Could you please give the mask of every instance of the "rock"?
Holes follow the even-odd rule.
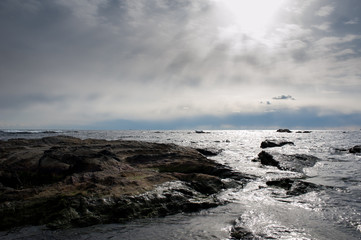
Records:
[[[262,148],[263,148],[280,147],[286,145],[294,145],[294,143],[289,141],[270,140],[266,140],[262,142],[260,146]]]
[[[280,179],[266,182],[267,185],[273,187],[277,187],[287,190],[286,194],[296,196],[307,193],[315,190],[322,189],[325,187],[308,182],[306,182],[301,179],[297,179],[283,178],[284,179]]]
[[[295,133],[311,133],[311,131],[298,131]]]
[[[292,131],[288,129],[278,129],[277,132],[288,133],[292,133]]]
[[[97,224],[122,222],[137,218],[156,217],[187,211],[195,211],[224,204],[213,195],[227,187],[222,179],[232,179],[233,183],[237,182],[241,185],[250,178],[232,170],[207,158],[196,150],[192,148],[179,146],[172,144],[162,144],[132,141],[111,141],[91,139],[83,140],[71,137],[59,136],[39,139],[15,139],[7,141],[0,141],[0,215],[2,219],[0,223],[0,230],[27,225],[45,225],[51,228],[81,227]]]
[[[220,149],[218,150],[216,149],[212,149],[208,148],[204,149],[200,148],[197,148],[196,150],[205,156],[216,156],[222,152],[224,150]]]
[[[349,152],[352,153],[361,153],[361,145],[357,145],[349,149]]]
[[[264,239],[263,237],[254,235],[246,225],[244,221],[240,218],[238,218],[234,220],[233,225],[230,231],[230,233],[231,239],[238,240],[247,240],[260,239]]]
[[[233,227],[231,230],[231,239],[240,240],[248,240],[259,239],[254,236],[252,232],[243,227]]]
[[[317,161],[321,160],[311,155],[301,154],[296,154],[290,155],[275,153],[273,153],[273,155],[267,152],[263,151],[258,154],[258,158],[257,161],[258,161],[263,165],[274,166],[281,170],[286,170],[298,172],[302,173],[303,172],[303,168],[307,167],[311,167],[315,165]]]
[[[206,132],[202,130],[195,130],[195,133],[202,134],[208,133],[207,134],[211,132]]]
[[[263,151],[258,154],[258,158],[260,161],[262,165],[274,166],[279,168],[279,162],[274,159],[272,155],[264,151]]]

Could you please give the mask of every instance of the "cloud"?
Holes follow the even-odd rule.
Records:
[[[355,19],[352,14],[346,18],[340,17],[339,23],[330,18],[340,12],[337,4],[319,11],[325,17],[319,18],[314,14],[319,5],[317,0],[301,1],[286,1],[266,27],[244,30],[244,23],[236,19],[237,14],[230,14],[223,1],[207,0],[138,0],[85,0],[73,1],[57,0],[49,1],[33,0],[24,2],[17,0],[2,0],[0,4],[0,27],[1,31],[0,46],[0,121],[4,127],[10,124],[42,127],[57,123],[69,126],[122,119],[133,122],[172,120],[205,116],[227,116],[231,113],[255,114],[270,110],[270,100],[260,104],[258,99],[294,99],[286,95],[274,98],[278,93],[287,92],[297,96],[297,102],[272,101],[272,110],[277,111],[282,107],[293,109],[308,107],[328,108],[347,113],[361,111],[361,107],[353,103],[361,100],[359,95],[361,71],[359,67],[361,34],[354,28],[355,24],[345,24],[343,19]],[[345,9],[352,9],[347,5]]]
[[[283,95],[275,97],[274,97],[271,99],[278,100],[295,100],[295,98],[294,98],[290,95]]]
[[[344,23],[344,24],[349,25],[354,25],[359,23],[359,18],[357,17],[352,19],[351,19],[345,22]]]
[[[325,31],[329,31],[331,27],[331,23],[329,22],[325,22],[319,25],[314,25],[312,26],[320,30]]]
[[[326,5],[328,6],[324,6],[319,9],[316,13],[317,16],[324,17],[329,16],[333,11],[334,13],[335,7],[331,5]]]

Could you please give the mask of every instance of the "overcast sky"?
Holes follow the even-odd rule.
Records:
[[[97,128],[132,129],[220,128],[274,128],[278,127],[307,128],[361,128],[361,0],[355,0],[75,0],[0,0],[0,128]]]

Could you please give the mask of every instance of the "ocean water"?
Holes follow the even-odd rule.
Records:
[[[309,133],[278,133],[274,131],[242,131],[212,131],[202,134],[191,131],[16,131],[2,130],[0,134],[0,139],[5,140],[11,138],[36,138],[55,135],[69,135],[81,138],[96,138],[112,140],[118,139],[170,143],[200,148],[223,149],[220,154],[211,158],[218,162],[229,166],[236,171],[252,175],[257,177],[242,188],[228,189],[220,193],[218,197],[227,201],[226,205],[189,214],[180,214],[159,218],[137,220],[124,224],[117,224],[99,225],[74,229],[51,231],[42,226],[20,228],[6,232],[0,232],[0,239],[231,239],[230,232],[233,227],[241,227],[252,233],[255,239],[317,239],[322,240],[337,239],[361,239],[361,155],[342,150],[361,144],[361,131],[313,131]],[[269,148],[265,151],[287,154],[306,154],[315,156],[320,159],[315,166],[303,170],[307,177],[306,181],[320,185],[316,190],[297,196],[289,196],[283,189],[268,187],[265,181],[300,176],[300,172],[282,171],[270,166],[262,166],[257,162],[252,161],[262,150],[259,145],[266,139],[274,139],[292,141],[295,145],[288,145],[278,148]]]

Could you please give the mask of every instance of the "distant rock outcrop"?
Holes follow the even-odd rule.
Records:
[[[213,195],[228,186],[221,179],[228,178],[239,185],[248,179],[239,173],[235,173],[228,168],[207,158],[196,150],[188,147],[183,147],[172,144],[161,144],[132,141],[111,141],[90,139],[82,140],[73,137],[59,136],[39,139],[16,139],[5,141],[0,141],[0,214],[1,218],[0,225],[1,230],[27,225],[45,225],[51,228],[81,227],[96,224],[122,222],[137,218],[142,218],[168,215],[184,211],[188,212],[216,206],[223,203]]]
[[[295,133],[311,133],[311,131],[298,131]]]
[[[273,140],[266,140],[262,142],[260,146],[262,148],[263,148],[280,147],[286,145],[294,145],[294,143],[289,141]]]
[[[292,131],[288,129],[278,129],[277,132],[286,133],[292,133]]]

